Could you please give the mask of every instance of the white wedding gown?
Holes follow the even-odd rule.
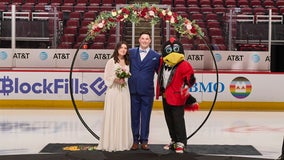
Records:
[[[112,152],[113,151],[120,151],[129,150],[133,143],[133,139],[131,127],[131,119],[130,96],[129,90],[127,82],[124,87],[114,82],[115,77],[116,79],[115,71],[118,67],[122,67],[117,63],[115,64],[112,57],[107,63],[105,68],[104,79],[105,83],[108,87],[105,97],[104,106],[104,113],[100,139],[97,149],[100,150]],[[129,71],[129,66],[125,66],[125,70]]]

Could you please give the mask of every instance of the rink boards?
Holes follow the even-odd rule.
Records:
[[[93,70],[76,70],[71,73],[67,70],[22,70],[6,71],[2,70],[0,73],[0,108],[33,108],[44,109],[48,108],[53,109],[73,109],[73,105],[71,99],[71,90],[72,88],[75,105],[81,109],[103,109],[104,94],[107,89],[103,79],[103,71]],[[198,99],[202,109],[206,110],[211,108],[214,103],[214,109],[223,110],[259,110],[284,111],[284,102],[283,98],[284,92],[283,88],[284,74],[279,73],[261,72],[219,72],[218,76],[216,72],[196,72],[196,84],[188,91]],[[161,109],[162,107],[160,98],[154,102],[154,109]],[[154,83],[157,83],[155,78]]]

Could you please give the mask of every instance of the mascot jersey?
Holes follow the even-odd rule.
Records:
[[[188,92],[188,88],[192,87],[195,82],[194,71],[190,63],[184,60],[184,51],[181,43],[175,40],[175,38],[171,38],[170,40],[166,42],[163,46],[161,61],[158,75],[156,91],[156,100],[160,96],[166,98],[167,103],[173,106],[178,106],[185,105],[191,95]]]

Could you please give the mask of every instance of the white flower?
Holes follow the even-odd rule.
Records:
[[[172,16],[172,12],[170,10],[167,14],[167,15]]]
[[[124,15],[124,19],[127,19],[128,17],[128,15]]]
[[[150,17],[151,16],[155,16],[155,14],[151,9],[149,12]]]
[[[189,24],[186,24],[186,28],[187,30],[191,30],[192,28],[192,27],[191,23],[187,23]]]
[[[98,26],[98,28],[103,28],[104,26],[104,24],[103,23],[99,23]]]
[[[117,16],[117,12],[116,11],[112,11],[111,13],[113,17]]]
[[[166,15],[166,11],[164,10],[162,10],[163,17],[164,16]]]
[[[170,23],[175,23],[175,18],[172,16],[170,20]]]

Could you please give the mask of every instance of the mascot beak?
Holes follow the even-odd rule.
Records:
[[[180,62],[184,60],[184,55],[179,53],[173,52],[171,53],[170,54],[163,58],[163,60],[168,66],[172,67],[179,63]]]

